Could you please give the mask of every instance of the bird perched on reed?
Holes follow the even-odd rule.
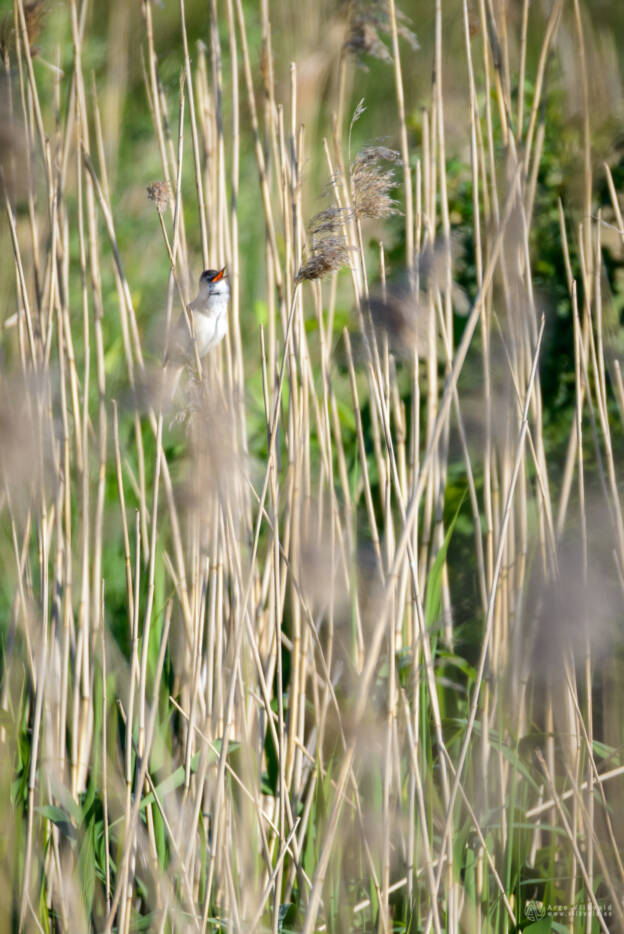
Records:
[[[201,272],[197,297],[187,305],[188,315],[182,313],[173,328],[168,341],[168,348],[165,359],[165,371],[171,386],[170,399],[175,395],[184,366],[193,362],[196,353],[200,360],[225,337],[228,327],[227,313],[230,294],[230,287],[225,266],[219,270],[209,269]]]
[[[198,293],[195,299],[187,306],[192,327],[191,333],[186,315],[181,315],[173,330],[170,342],[171,351],[170,358],[178,362],[188,362],[194,354],[193,342],[194,340],[199,358],[203,358],[209,350],[220,342],[227,332],[227,311],[230,295],[230,288],[225,267],[217,271],[213,269],[204,270],[200,276]]]

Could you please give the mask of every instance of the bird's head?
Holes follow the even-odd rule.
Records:
[[[221,268],[223,269],[217,270],[212,269],[204,270],[201,274],[199,284],[199,293],[208,296],[216,295],[229,296],[230,288],[227,276],[226,267]]]

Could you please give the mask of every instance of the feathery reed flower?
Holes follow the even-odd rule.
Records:
[[[362,67],[366,68],[362,60],[362,55],[368,55],[388,63],[392,63],[392,57],[386,45],[380,37],[379,32],[389,32],[390,24],[386,4],[381,0],[351,0],[347,4],[347,36],[343,46],[344,50],[354,55]],[[408,25],[409,20],[401,11],[397,9],[397,26],[399,34],[408,42],[414,51],[420,47],[417,38]]]
[[[147,186],[147,195],[149,200],[153,202],[159,214],[163,214],[166,210],[172,198],[171,188],[169,182],[157,181]]]
[[[26,136],[23,127],[18,121],[10,102],[10,87],[8,79],[4,76],[0,76],[0,193],[4,189],[13,198],[24,193],[26,180],[27,152]]]
[[[351,187],[354,212],[356,217],[382,218],[398,213],[398,202],[389,196],[389,191],[396,186],[394,169],[381,167],[383,162],[401,164],[400,153],[385,146],[372,145],[364,148],[359,152],[351,165]]]
[[[420,355],[426,354],[432,308],[427,294],[446,287],[448,268],[457,258],[461,248],[456,240],[440,239],[425,246],[418,256],[411,274],[387,284],[383,290],[371,295],[367,305],[372,325],[377,331],[385,333],[397,352],[416,350]],[[466,315],[471,303],[462,288],[451,278],[450,286],[452,303],[456,315]]]
[[[334,205],[314,215],[308,227],[311,238],[311,252],[309,258],[300,268],[296,277],[295,282],[318,279],[330,272],[335,271],[348,264],[350,252],[352,248],[347,245],[342,230],[342,226],[348,215],[345,210]]]
[[[388,49],[379,36],[377,21],[357,9],[349,19],[347,39],[344,44],[344,49],[356,56],[361,65],[361,56],[365,54],[391,64],[392,58]]]
[[[44,21],[48,11],[46,8],[46,0],[33,0],[33,2],[25,3],[23,7],[27,33],[30,47],[31,55],[36,55],[38,50],[34,43],[35,43],[42,29]]]
[[[0,376],[0,483],[3,489],[10,491],[12,507],[22,509],[27,513],[33,496],[53,496],[58,480],[55,466],[54,447],[55,425],[49,417],[52,405],[52,387],[49,375],[30,377],[3,372]]]
[[[246,467],[244,453],[240,450],[235,429],[238,417],[235,399],[216,398],[214,388],[209,382],[191,379],[186,389],[186,402],[184,411],[179,421],[184,423],[188,441],[186,468],[178,490],[181,504],[191,512],[198,512],[204,525],[214,506],[214,496],[227,503],[233,516],[243,507]]]
[[[34,0],[23,4],[23,8],[29,47],[31,56],[36,56],[39,51],[35,43],[41,32],[45,18],[48,12],[46,6],[48,0]],[[14,45],[13,17],[8,15],[3,18],[0,28],[0,57],[5,64],[8,62],[9,52]]]
[[[426,352],[430,307],[421,294],[406,283],[388,285],[384,292],[371,295],[367,303],[372,325],[378,333],[384,333],[389,339],[394,350],[403,353],[414,351],[424,356]]]

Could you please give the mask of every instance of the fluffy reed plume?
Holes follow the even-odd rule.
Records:
[[[308,604],[315,613],[323,614],[330,611],[337,616],[348,618],[348,594],[346,590],[343,569],[337,559],[336,551],[328,531],[331,527],[331,514],[327,503],[319,499],[313,499],[305,513],[307,521],[303,525],[304,531],[297,560],[298,561],[302,592]]]
[[[361,66],[366,67],[361,57],[368,55],[388,63],[392,63],[392,57],[388,48],[380,36],[379,32],[388,32],[390,28],[387,5],[379,0],[351,0],[347,4],[347,35],[343,47],[345,51],[353,55]],[[397,11],[398,27],[399,34],[408,42],[413,50],[417,50],[419,46],[417,38],[408,25],[409,20],[401,11]]]
[[[26,152],[26,140],[23,128],[15,117],[10,102],[10,88],[9,83],[5,76],[0,76],[0,190],[5,187],[12,199],[23,191],[25,180]]]
[[[38,50],[35,44],[42,30],[45,18],[48,12],[46,5],[47,0],[35,0],[24,5],[24,14],[30,47],[31,55],[37,54]]]
[[[361,56],[368,55],[391,64],[392,58],[387,47],[379,35],[379,14],[375,12],[371,15],[370,11],[362,9],[360,4],[351,3],[349,7],[348,32],[344,45],[344,49],[355,56],[362,65]]]
[[[450,240],[440,237],[433,243],[427,244],[419,253],[416,264],[418,280],[418,286],[421,291],[442,290],[447,286],[447,276],[450,272],[451,282],[451,294],[453,306],[455,313],[463,316],[467,314],[470,308],[470,303],[468,297],[462,287],[456,282],[454,277],[461,265],[463,248],[459,238],[452,236]]]
[[[401,164],[400,153],[382,145],[372,145],[364,148],[358,153],[351,165],[350,171],[353,209],[356,217],[375,219],[384,218],[399,213],[397,200],[391,197],[389,193],[396,185],[395,173],[393,168],[384,167],[383,163]]]
[[[47,0],[33,0],[33,2],[23,4],[24,17],[31,56],[36,56],[39,50],[35,44],[42,31],[45,19],[48,13]],[[13,15],[8,15],[3,18],[0,28],[0,55],[6,64],[8,60],[9,51],[14,42],[13,27]]]
[[[205,510],[210,494],[215,494],[224,502],[228,499],[231,507],[235,505],[232,498],[237,492],[244,465],[236,443],[236,410],[232,400],[224,398],[210,380],[202,381],[192,378],[186,388],[184,418],[189,446],[189,474],[182,491],[185,504],[192,510]]]
[[[601,661],[608,657],[617,642],[619,622],[621,618],[620,587],[609,569],[609,556],[597,548],[585,559],[578,541],[571,540],[560,544],[558,551],[559,575],[556,580],[540,579],[531,582],[531,594],[518,638],[523,640],[524,652],[519,654],[526,671],[539,678],[564,678],[561,659],[570,659],[574,665],[582,665],[589,649],[594,659]],[[608,526],[610,519],[601,503],[597,500],[590,503],[590,524],[594,533]]]
[[[387,335],[394,350],[400,353],[415,350],[420,356],[426,353],[433,304],[428,300],[432,293],[445,287],[449,265],[453,266],[454,260],[459,254],[459,247],[456,241],[449,243],[441,238],[436,243],[428,245],[420,252],[412,275],[405,274],[402,279],[394,280],[369,298],[368,307],[373,325],[378,331]],[[461,315],[466,314],[470,306],[464,290],[451,279],[451,294],[454,311]]]
[[[156,181],[147,186],[147,197],[155,206],[159,214],[163,214],[167,209],[171,201],[172,196],[171,187],[168,181]]]
[[[330,272],[336,271],[348,264],[351,250],[345,240],[343,232],[343,225],[347,218],[345,210],[334,205],[320,212],[312,218],[308,228],[311,239],[311,249],[309,257],[299,270],[295,281],[312,280],[321,278]]]
[[[12,31],[11,18],[8,16],[4,16],[0,24],[0,58],[5,68],[9,68],[9,62],[10,48],[12,37]]]
[[[406,279],[401,285],[393,284],[387,287],[384,292],[372,295],[368,301],[367,305],[373,325],[378,333],[383,333],[388,337],[394,350],[399,353],[409,353],[414,350],[420,355],[425,355],[427,348],[428,324],[430,316],[430,307],[419,292],[411,287]]]
[[[25,508],[31,497],[43,491],[47,497],[52,489],[55,476],[53,466],[53,440],[50,421],[47,417],[50,389],[49,380],[44,377],[37,379],[14,376],[7,379],[5,375],[0,383],[0,477],[14,507],[16,503]]]
[[[147,415],[152,408],[157,411],[161,409],[167,409],[171,403],[172,391],[172,377],[160,363],[156,365],[147,365],[139,376],[135,379],[134,384],[121,394],[121,407],[124,412],[136,413],[142,416]]]

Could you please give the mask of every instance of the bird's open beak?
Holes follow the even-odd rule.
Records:
[[[217,282],[221,280],[222,278],[226,277],[226,268],[228,267],[223,267],[214,277],[212,281],[213,282]]]

